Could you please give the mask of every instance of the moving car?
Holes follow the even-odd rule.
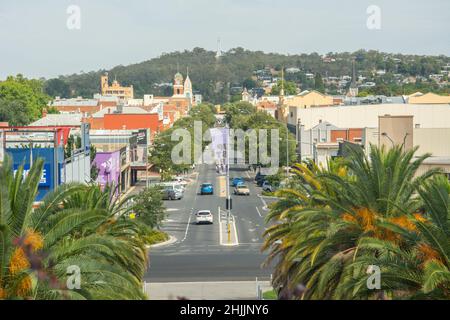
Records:
[[[240,184],[235,187],[234,192],[235,195],[245,195],[249,196],[250,195],[250,191],[248,187],[247,186],[243,184]]]
[[[240,184],[244,184],[244,179],[240,177],[235,177],[237,178],[233,178],[232,183],[233,187],[235,187],[239,185]]]
[[[196,223],[199,224],[206,223],[213,224],[213,216],[210,210],[201,210],[197,212],[196,217]]]
[[[212,184],[210,183],[204,183],[201,185],[201,189],[200,191],[201,195],[210,194],[211,196],[214,192],[214,189]]]

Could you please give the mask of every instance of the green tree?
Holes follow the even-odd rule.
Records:
[[[45,89],[44,89],[46,94],[52,97],[56,97],[58,96],[62,98],[69,98],[70,96],[70,88],[68,84],[64,81],[60,79],[49,79],[45,84]]]
[[[297,92],[297,86],[295,82],[289,81],[284,81],[284,87],[285,95],[295,95]],[[271,91],[271,95],[279,95],[281,90],[282,85],[281,80],[279,80],[276,85],[273,86]]]
[[[123,206],[114,196],[114,190],[108,187],[102,192],[98,186],[64,185],[48,195],[38,209],[32,210],[42,173],[43,161],[37,160],[25,178],[22,166],[13,174],[11,160],[7,157],[0,168],[0,248],[2,248],[0,258],[0,298],[5,299],[144,299],[141,282],[147,263],[147,254],[139,226],[126,217],[127,212]],[[66,286],[68,269],[72,266],[79,268],[81,279],[80,287],[71,290]]]
[[[152,229],[156,228],[160,228],[162,222],[166,216],[166,212],[163,203],[162,196],[160,188],[156,187],[152,187],[144,190],[140,193],[133,199],[134,201],[133,210],[136,214],[138,216],[138,220],[144,223],[144,224]]]
[[[18,101],[8,101],[5,99],[0,99],[0,121],[7,122],[12,126],[23,126],[29,124],[31,120],[28,110],[22,102]]]
[[[325,92],[325,87],[323,82],[322,77],[319,73],[316,73],[315,77],[314,86],[315,90],[316,90],[323,93]]]
[[[408,292],[403,291],[404,287],[414,288],[410,280],[397,273],[398,283],[394,286],[395,279],[388,276],[382,289],[369,292],[364,284],[368,276],[366,272],[369,265],[376,264],[382,268],[389,268],[389,261],[397,260],[398,266],[402,265],[402,257],[399,252],[407,256],[412,252],[407,249],[409,241],[417,241],[417,230],[410,227],[423,219],[418,213],[422,206],[422,201],[415,195],[437,171],[430,171],[422,175],[417,175],[417,169],[429,155],[414,158],[415,150],[403,152],[400,146],[388,151],[371,146],[370,156],[365,156],[362,150],[356,147],[349,147],[350,157],[343,161],[329,163],[329,169],[320,169],[312,163],[300,164],[296,167],[298,183],[294,184],[294,188],[278,191],[277,195],[282,198],[272,208],[267,220],[276,223],[267,230],[264,248],[271,251],[269,260],[278,259],[275,269],[274,284],[281,296],[287,291],[293,292],[298,285],[302,285],[306,288],[298,298],[311,299],[346,299],[393,298],[414,295],[416,291]],[[445,277],[435,279],[434,285],[440,286]],[[404,265],[411,276],[417,270]],[[431,210],[425,206],[425,216],[431,214]],[[434,264],[429,267],[444,269]],[[366,246],[367,239],[372,240],[371,244]],[[433,199],[440,199],[436,192]],[[422,236],[427,237],[425,230]]]
[[[6,81],[0,82],[0,98],[7,106],[13,103],[18,103],[13,105],[13,107],[9,106],[9,108],[13,108],[15,106],[22,105],[27,109],[28,119],[24,117],[19,118],[15,121],[22,123],[26,120],[33,121],[39,118],[42,114],[42,109],[47,106],[50,99],[47,95],[43,93],[43,82],[39,80],[29,80],[20,75],[15,77],[9,76]]]

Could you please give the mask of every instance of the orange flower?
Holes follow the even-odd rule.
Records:
[[[417,229],[414,223],[405,215],[402,216],[388,219],[390,222],[410,231],[416,231]]]
[[[375,224],[374,226],[376,216],[375,215],[370,209],[366,208],[359,208],[356,213],[359,218],[360,222],[361,225],[365,232],[366,231],[375,230]]]
[[[24,240],[24,244],[30,246],[33,252],[34,252],[43,248],[44,242],[42,237],[40,233],[38,232],[33,231],[32,229],[28,229],[26,233],[26,236]]]
[[[6,299],[7,295],[6,290],[0,287],[0,300],[2,300]]]
[[[418,249],[420,253],[421,259],[424,263],[430,260],[434,260],[441,261],[441,257],[439,253],[430,246],[426,244],[423,243],[418,246]]]
[[[11,274],[16,274],[30,267],[30,264],[27,258],[23,249],[21,248],[17,248],[12,255],[10,261],[9,269]]]
[[[347,222],[352,222],[356,223],[357,221],[357,219],[355,217],[348,213],[346,213],[342,215],[342,219]]]
[[[26,276],[21,282],[17,289],[17,296],[21,297],[25,298],[24,297],[28,296],[32,288],[32,281],[30,276]]]
[[[412,215],[416,218],[415,219],[421,222],[426,222],[427,220],[423,215],[419,213],[416,213]]]

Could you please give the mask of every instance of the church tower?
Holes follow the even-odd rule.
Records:
[[[355,60],[353,57],[352,64],[352,81],[349,89],[348,96],[353,97],[357,97],[359,92],[358,87],[356,82],[357,80],[356,75],[356,71]]]
[[[107,72],[105,74],[101,76],[101,94],[104,95],[105,95],[107,90],[108,90],[109,84],[109,76]]]
[[[284,80],[284,66],[281,71],[281,87],[279,95],[279,100],[277,110],[277,119],[281,122],[287,122],[287,107],[285,104],[285,99]]]
[[[191,109],[193,102],[193,94],[192,83],[189,77],[189,68],[187,68],[187,74],[186,79],[184,83],[184,94],[189,100],[189,106]]]
[[[180,96],[184,95],[184,90],[183,77],[181,73],[177,72],[175,75],[174,79],[174,83],[173,87],[174,91],[174,96]]]

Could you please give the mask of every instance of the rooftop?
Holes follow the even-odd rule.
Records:
[[[122,108],[122,112],[119,113],[121,114],[148,114],[148,112],[140,107],[135,107],[125,106],[123,107]],[[118,107],[108,107],[101,110],[100,110],[92,115],[93,118],[102,118],[107,114],[117,114]]]
[[[80,126],[82,122],[82,114],[76,113],[78,114],[47,114],[45,117],[38,120],[30,124],[29,126],[33,127],[42,126]]]

